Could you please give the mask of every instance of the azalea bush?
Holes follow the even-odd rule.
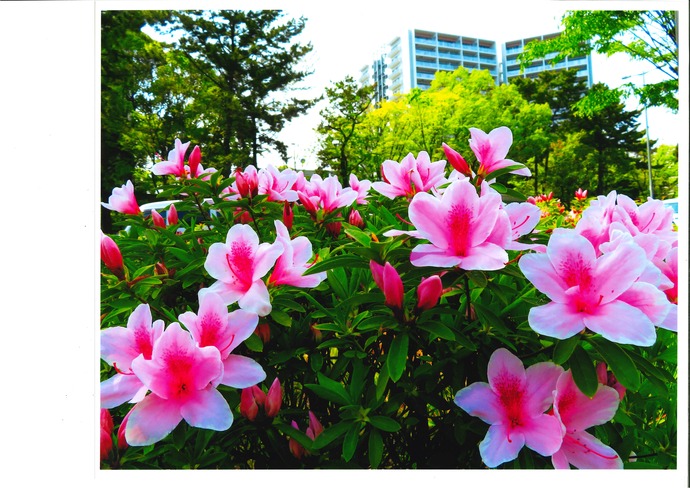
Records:
[[[174,150],[150,170],[164,180],[155,195],[161,206],[148,212],[137,203],[131,181],[114,190],[107,203],[120,230],[101,237],[101,465],[103,469],[200,468],[675,468],[677,435],[677,236],[670,211],[655,199],[640,203],[616,192],[592,198],[579,189],[566,209],[553,195],[523,196],[510,188],[510,179],[530,177],[528,167],[507,158],[513,133],[503,126],[488,132],[470,129],[471,155],[462,155],[444,143],[445,160],[432,161],[426,152],[382,162],[380,181],[303,174],[289,169],[242,167],[227,175],[201,165],[202,151],[178,140]]]

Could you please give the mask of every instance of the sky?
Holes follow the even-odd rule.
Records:
[[[49,485],[55,477],[68,476],[74,486],[115,487],[143,479],[168,486],[188,486],[211,473],[152,472],[144,473],[103,473],[98,470],[96,425],[98,408],[98,346],[100,241],[99,85],[98,16],[101,8],[190,8],[190,1],[81,1],[0,2],[0,134],[3,168],[0,208],[5,209],[0,246],[0,267],[3,279],[3,352],[0,357],[4,391],[8,394],[4,410],[3,439],[10,439],[11,449],[5,451],[2,466],[4,478],[36,479],[37,486]],[[336,80],[370,60],[373,47],[389,40],[398,27],[409,28],[403,15],[411,1],[383,2],[331,2],[332,8],[317,7],[309,11],[317,59],[335,60],[330,69],[320,68],[320,83]],[[569,6],[563,2],[520,2],[517,9],[506,3],[484,0],[480,5],[491,7],[481,12],[471,2],[427,2],[431,10],[418,8],[413,12],[416,27],[492,37],[472,30],[482,25],[496,29],[497,36],[520,37],[552,30],[551,9]],[[501,472],[442,473],[423,471],[366,472],[366,483],[455,484],[489,479],[507,481]],[[679,415],[679,470],[673,472],[639,471],[617,474],[615,480],[630,486],[687,486],[687,416]],[[614,479],[609,472],[536,473],[528,472],[509,473],[511,486],[534,486],[535,476],[560,487],[605,486]],[[319,472],[295,471],[290,473],[242,472],[221,473],[223,483],[261,485],[270,478],[284,486],[302,486],[324,482]],[[664,130],[681,138],[681,192],[688,192],[687,86],[684,80],[680,122]],[[293,1],[215,2],[197,1],[195,7],[269,8],[296,7]],[[687,334],[679,335],[679,377],[687,378]],[[656,2],[654,6],[679,5],[684,9],[684,64],[687,68],[687,7],[686,1]],[[352,478],[339,472],[325,480],[329,487],[352,486]],[[679,381],[679,412],[687,411],[687,381]],[[680,240],[687,253],[687,213],[684,209]],[[681,296],[687,296],[687,273],[680,273]],[[650,112],[650,130],[654,138],[661,136],[661,127],[653,124]],[[528,16],[546,15],[539,25],[530,26]],[[687,301],[680,302],[678,315],[688,317]],[[377,5],[383,3],[392,9],[389,13]],[[687,270],[687,255],[680,264]],[[602,3],[579,2],[594,7]]]

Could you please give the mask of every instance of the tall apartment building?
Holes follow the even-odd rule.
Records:
[[[417,29],[410,29],[405,36],[396,37],[385,47],[382,61],[385,71],[384,78],[379,77],[386,85],[377,95],[376,101],[393,98],[395,95],[408,92],[413,88],[428,89],[437,71],[453,71],[461,65],[470,71],[477,69],[487,69],[498,83],[500,79],[499,65],[495,41]],[[360,81],[364,83],[371,83],[376,75],[376,61],[373,65],[362,67]]]
[[[592,75],[591,56],[566,57],[566,59],[552,66],[551,61],[555,56],[555,54],[550,54],[545,58],[535,60],[530,65],[521,71],[518,59],[519,54],[523,52],[526,45],[530,42],[537,40],[545,40],[558,37],[560,33],[555,33],[515,40],[504,43],[502,51],[502,83],[509,83],[511,78],[520,77],[536,78],[540,72],[547,71],[555,71],[572,68],[577,69],[577,79],[585,81],[588,89],[592,84]]]
[[[364,66],[361,70],[360,84],[376,84],[375,102],[394,98],[397,94],[407,93],[413,88],[428,89],[437,71],[453,71],[461,65],[470,71],[477,69],[488,70],[495,80],[496,84],[509,83],[511,78],[519,76],[532,78],[538,76],[538,72],[574,68],[578,69],[578,78],[586,82],[587,87],[591,87],[592,81],[591,57],[589,55],[566,59],[553,66],[550,62],[556,55],[550,54],[544,59],[536,60],[521,73],[518,57],[525,45],[534,40],[545,40],[561,34],[555,33],[510,41],[503,44],[500,58],[497,53],[497,45],[495,41],[418,29],[409,29],[405,35],[396,38],[382,48],[381,52],[373,64]]]

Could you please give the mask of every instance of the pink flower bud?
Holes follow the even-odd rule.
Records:
[[[117,245],[112,238],[106,235],[101,230],[101,257],[106,267],[120,279],[124,279],[124,268],[122,255]]]
[[[449,146],[443,142],[442,146],[449,163],[453,166],[453,168],[462,174],[471,178],[472,174],[471,170],[465,159],[456,151]]]
[[[125,435],[126,428],[128,419],[132,411],[131,409],[124,418],[118,430],[117,441],[118,450],[125,450],[129,446],[126,440]]]
[[[370,267],[374,281],[383,292],[385,297],[385,304],[391,308],[396,309],[402,309],[403,303],[404,288],[400,276],[393,266],[387,262],[382,266],[371,259]]]
[[[326,224],[326,228],[331,235],[336,239],[339,235],[341,231],[342,227],[342,222],[338,221],[334,222],[330,222]]]
[[[271,333],[270,332],[270,327],[268,323],[259,323],[254,331],[254,335],[255,334],[261,339],[264,344],[267,344],[270,340]]]
[[[188,162],[190,177],[196,178],[198,169],[201,159],[201,152],[199,147],[197,144],[194,148],[190,155]]]
[[[137,202],[134,192],[133,184],[128,179],[127,183],[120,188],[114,188],[107,204],[102,202],[102,204],[105,208],[122,213],[135,215],[140,213],[141,211]]]
[[[281,407],[282,403],[282,388],[278,378],[276,377],[270,387],[267,394],[265,404],[264,403],[266,417],[270,418],[274,418],[278,413]]]
[[[168,209],[167,216],[167,221],[168,225],[177,225],[179,221],[178,214],[174,204],[171,204],[170,208]]]
[[[235,172],[235,182],[239,193],[242,198],[245,198],[249,196],[249,185],[247,180],[239,168]]]
[[[283,217],[283,222],[288,230],[291,231],[294,219],[294,214],[292,204],[286,201],[284,202]]]
[[[303,446],[293,439],[289,437],[288,446],[290,451],[296,459],[300,460],[304,456],[306,451]],[[297,430],[300,430],[298,424],[293,420],[290,425]]]
[[[437,274],[430,277],[422,279],[417,289],[417,309],[421,311],[433,308],[437,305],[443,290],[441,279]]]
[[[611,387],[617,391],[619,395],[620,400],[622,400],[627,390],[624,386],[619,383],[617,379],[613,373],[607,370],[607,364],[602,362],[598,362],[596,368],[596,370],[599,383]]]
[[[114,427],[112,417],[107,409],[101,409],[100,414],[100,460],[102,461],[108,458],[113,447],[112,435],[113,427]]]
[[[309,425],[306,431],[307,436],[313,440],[317,438],[323,430],[323,426],[312,411],[309,411]]]
[[[165,222],[165,221],[158,211],[154,210],[156,209],[152,209],[151,214],[153,221],[154,226],[164,228],[166,227]]]
[[[242,389],[240,401],[240,412],[242,416],[253,422],[256,418],[259,412],[259,407],[263,407],[266,399],[266,394],[257,386],[255,385],[248,388]]]
[[[357,227],[361,229],[364,228],[365,225],[362,218],[360,214],[357,209],[352,209],[350,213],[348,218],[348,222],[352,225]]]
[[[587,197],[587,195],[588,191],[586,190],[583,191],[581,188],[578,188],[575,193],[575,198],[579,201],[585,200]]]

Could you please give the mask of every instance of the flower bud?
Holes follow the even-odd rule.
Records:
[[[172,226],[173,225],[177,225],[179,221],[178,214],[174,204],[171,204],[170,208],[168,209],[167,216],[167,224]]]
[[[254,335],[255,334],[262,340],[263,344],[267,344],[270,340],[271,333],[270,332],[270,327],[268,323],[259,323],[254,331]]]
[[[468,177],[471,177],[472,175],[471,169],[465,159],[456,151],[449,146],[443,142],[442,146],[448,161],[455,170]]]
[[[120,279],[124,279],[124,267],[122,255],[117,245],[112,238],[106,235],[101,230],[101,257],[106,267]]]
[[[370,267],[374,281],[383,292],[385,297],[385,304],[391,308],[396,309],[402,309],[403,303],[404,288],[400,276],[390,263],[386,262],[383,266],[371,260]]]
[[[112,450],[113,446],[112,436],[113,424],[112,416],[107,409],[100,409],[100,460],[102,461],[108,458]]]
[[[348,222],[352,225],[357,227],[361,229],[365,226],[362,218],[360,214],[357,209],[352,209],[350,213],[348,218]]]
[[[290,451],[296,459],[300,460],[304,455],[306,451],[303,446],[293,439],[289,437],[288,446]],[[292,427],[297,430],[300,430],[298,425],[294,419],[291,423]]]
[[[198,169],[201,159],[201,153],[199,145],[195,146],[190,155],[188,162],[190,176],[194,179],[197,175]]]
[[[341,231],[342,227],[342,222],[338,221],[334,222],[330,222],[326,224],[326,228],[331,235],[336,239],[339,235]]]
[[[434,276],[422,279],[417,289],[417,310],[421,311],[431,309],[437,305],[443,290],[441,279],[438,275],[432,275]]]
[[[578,188],[575,193],[575,198],[579,201],[585,200],[587,197],[587,195],[588,191],[586,190],[583,191],[581,188]]]
[[[242,416],[253,422],[256,418],[259,412],[259,408],[264,406],[266,395],[257,385],[255,385],[248,388],[242,389],[240,401],[240,412]]]
[[[292,204],[286,201],[284,202],[283,217],[283,222],[288,230],[291,232],[294,219],[294,214]]]
[[[323,430],[323,426],[312,411],[309,411],[309,425],[306,431],[307,436],[311,439],[314,440],[318,437]]]
[[[603,362],[599,362],[596,367],[596,371],[599,383],[610,387],[614,389],[618,392],[620,400],[623,399],[626,392],[626,388],[619,383],[617,379],[613,373],[607,370],[607,364]]]
[[[128,419],[132,411],[131,409],[126,415],[123,420],[118,430],[117,439],[117,444],[118,450],[122,451],[128,448],[128,444],[126,440],[125,433]]]
[[[282,388],[278,378],[276,377],[270,387],[266,396],[266,400],[264,405],[265,409],[265,413],[266,417],[270,418],[274,418],[278,413],[281,407],[282,403]]]
[[[154,226],[165,228],[166,226],[165,221],[161,215],[154,209],[152,209],[151,214],[153,221]]]

